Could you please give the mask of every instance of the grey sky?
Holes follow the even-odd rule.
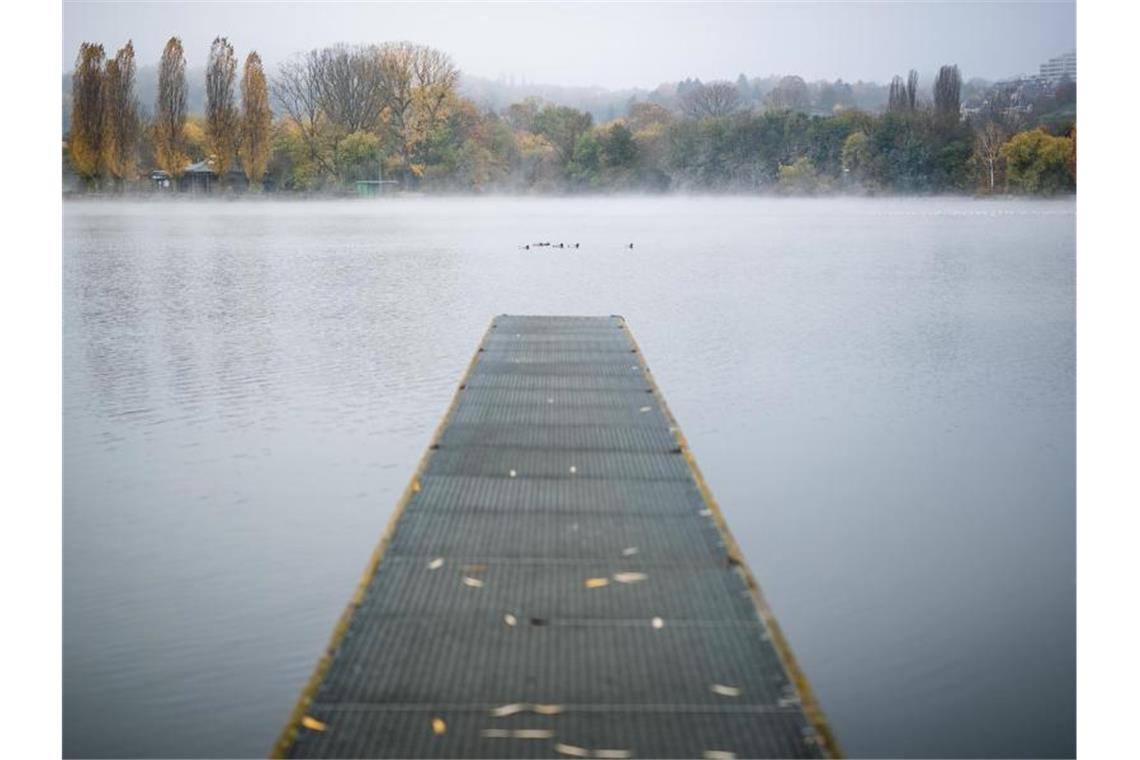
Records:
[[[1073,2],[919,2],[555,3],[206,2],[98,2],[91,0],[64,0],[64,69],[69,70],[80,41],[101,42],[111,52],[131,37],[140,63],[156,63],[163,45],[171,34],[182,37],[190,66],[203,64],[211,40],[218,35],[229,37],[240,56],[254,49],[271,65],[294,52],[333,42],[374,42],[407,39],[432,45],[449,53],[464,72],[485,77],[510,76],[550,84],[651,88],[662,82],[698,76],[702,80],[795,73],[808,79],[885,80],[910,68],[929,73],[942,63],[958,63],[965,77],[995,78],[1035,70],[1041,61],[1075,48],[1075,10]]]

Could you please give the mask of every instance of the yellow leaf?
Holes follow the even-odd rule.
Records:
[[[301,721],[302,726],[311,730],[324,732],[327,728],[326,724],[310,716],[304,716]]]
[[[610,583],[608,578],[601,577],[601,578],[587,578],[584,584],[586,588],[598,588],[606,586]]]
[[[437,717],[432,719],[432,729],[434,734],[441,735],[445,733],[446,729],[446,722],[441,718]]]

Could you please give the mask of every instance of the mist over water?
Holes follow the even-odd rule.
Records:
[[[69,756],[265,756],[307,678],[489,321],[496,313],[624,314],[846,752],[852,756],[1072,756],[1075,752],[1074,204],[1065,201],[690,199],[424,199],[328,202],[71,202],[64,212],[64,752]],[[578,250],[521,249],[538,241],[580,243]]]

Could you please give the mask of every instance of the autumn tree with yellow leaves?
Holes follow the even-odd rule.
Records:
[[[406,179],[422,176],[423,167],[415,161],[415,151],[446,119],[454,102],[459,76],[459,72],[448,55],[431,47],[405,42],[384,44],[378,51],[380,70],[382,113],[388,137],[400,157],[402,170]]]
[[[129,41],[118,51],[115,57],[107,60],[102,82],[102,135],[101,144],[103,165],[109,174],[120,182],[134,178],[137,172],[140,125],[137,100],[134,93],[135,69],[133,44]]]
[[[187,90],[185,74],[186,64],[182,44],[179,38],[173,36],[166,44],[160,62],[157,94],[153,127],[153,137],[156,165],[173,177],[181,176],[187,163],[184,129],[187,104]]]
[[[261,183],[267,168],[272,148],[271,137],[272,115],[270,108],[267,82],[261,60],[256,52],[251,52],[245,60],[241,85],[241,135],[239,153],[246,176],[252,186]]]
[[[206,70],[206,130],[213,161],[211,167],[223,184],[236,156],[239,139],[240,122],[234,91],[236,80],[237,63],[233,48],[226,38],[218,37],[212,43]]]
[[[102,95],[104,52],[103,46],[84,42],[80,47],[75,66],[72,83],[72,99],[71,128],[68,144],[72,165],[76,173],[90,185],[96,181],[101,169],[103,126]]]

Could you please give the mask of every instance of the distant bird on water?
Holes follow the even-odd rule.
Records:
[[[628,249],[632,249],[634,248],[634,244],[632,242],[627,245]]]

